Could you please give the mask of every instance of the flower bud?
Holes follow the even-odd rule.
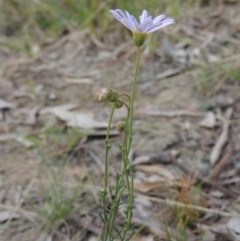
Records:
[[[115,108],[118,109],[120,109],[123,105],[124,104],[118,101],[115,103]]]
[[[95,94],[95,97],[99,102],[109,100],[111,97],[113,93],[111,89],[105,88],[101,88],[103,89],[99,89]]]
[[[137,47],[141,47],[144,43],[147,37],[147,34],[143,32],[133,32],[133,36],[135,44]]]
[[[124,131],[125,127],[125,122],[123,121],[121,121],[117,123],[116,126],[117,131],[122,132]]]
[[[110,95],[110,96],[108,100],[108,101],[113,103],[117,101],[118,97],[118,94],[114,92]]]

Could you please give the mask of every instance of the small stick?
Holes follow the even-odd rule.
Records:
[[[230,145],[227,151],[220,161],[219,162],[215,167],[211,176],[212,179],[216,179],[221,173],[224,168],[229,162],[231,159],[231,158],[233,151],[233,147],[234,146]]]
[[[227,217],[240,217],[240,215],[236,213],[230,213],[222,211],[215,210],[207,208],[202,207],[200,206],[187,204],[180,202],[167,199],[163,199],[159,198],[146,196],[147,195],[138,194],[138,197],[152,201],[169,205],[173,206],[177,206],[186,208],[198,210],[207,213],[211,213]]]
[[[231,108],[227,109],[226,118],[227,119],[219,117],[217,118],[222,119],[223,123],[223,128],[222,132],[214,146],[210,155],[210,162],[212,166],[218,161],[221,154],[222,149],[226,143],[228,139],[228,134],[230,125],[229,121],[231,117],[233,110],[234,109]]]

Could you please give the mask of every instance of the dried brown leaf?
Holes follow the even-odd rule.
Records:
[[[146,193],[154,189],[158,188],[163,187],[163,183],[165,182],[161,181],[157,181],[155,182],[146,182],[138,183],[134,183],[134,188],[136,191],[140,191],[141,192]]]
[[[140,166],[136,166],[135,169],[140,170],[147,173],[152,174],[158,174],[164,177],[169,180],[173,180],[175,179],[172,173],[169,171],[164,167],[160,165],[138,165]]]
[[[131,240],[136,241],[154,241],[154,236],[153,235],[149,235],[147,236],[136,236]]]
[[[74,103],[67,103],[67,104],[56,106],[48,107],[44,107],[46,108],[41,109],[40,114],[41,115],[49,114],[50,112],[50,114],[56,112],[54,111],[58,111],[58,109],[63,110],[69,111],[70,110],[74,109],[78,107],[78,105]]]
[[[50,107],[46,109],[41,110],[41,114],[51,113],[61,120],[67,122],[67,125],[71,127],[77,127],[86,129],[97,128],[106,128],[108,125],[108,123],[95,120],[92,115],[92,114],[87,113],[75,112],[68,111],[76,107],[76,105],[74,104],[68,104],[66,105],[58,106],[54,107]]]

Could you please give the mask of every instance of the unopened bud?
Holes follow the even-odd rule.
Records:
[[[123,132],[125,127],[125,122],[123,121],[121,121],[116,124],[116,128],[119,132]]]
[[[117,101],[118,97],[118,94],[114,92],[112,93],[111,94],[108,100],[108,101],[113,103]]]
[[[101,88],[103,89],[99,89],[95,94],[95,98],[99,101],[102,102],[100,101],[105,101],[110,99],[113,93],[111,89],[105,88]]]
[[[123,105],[124,104],[118,101],[115,103],[115,108],[118,109],[120,109]]]

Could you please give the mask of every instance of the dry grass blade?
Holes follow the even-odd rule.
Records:
[[[180,69],[178,68],[176,69],[171,69],[157,75],[156,78],[158,80],[164,79],[170,77],[174,76],[184,71],[184,69]]]

